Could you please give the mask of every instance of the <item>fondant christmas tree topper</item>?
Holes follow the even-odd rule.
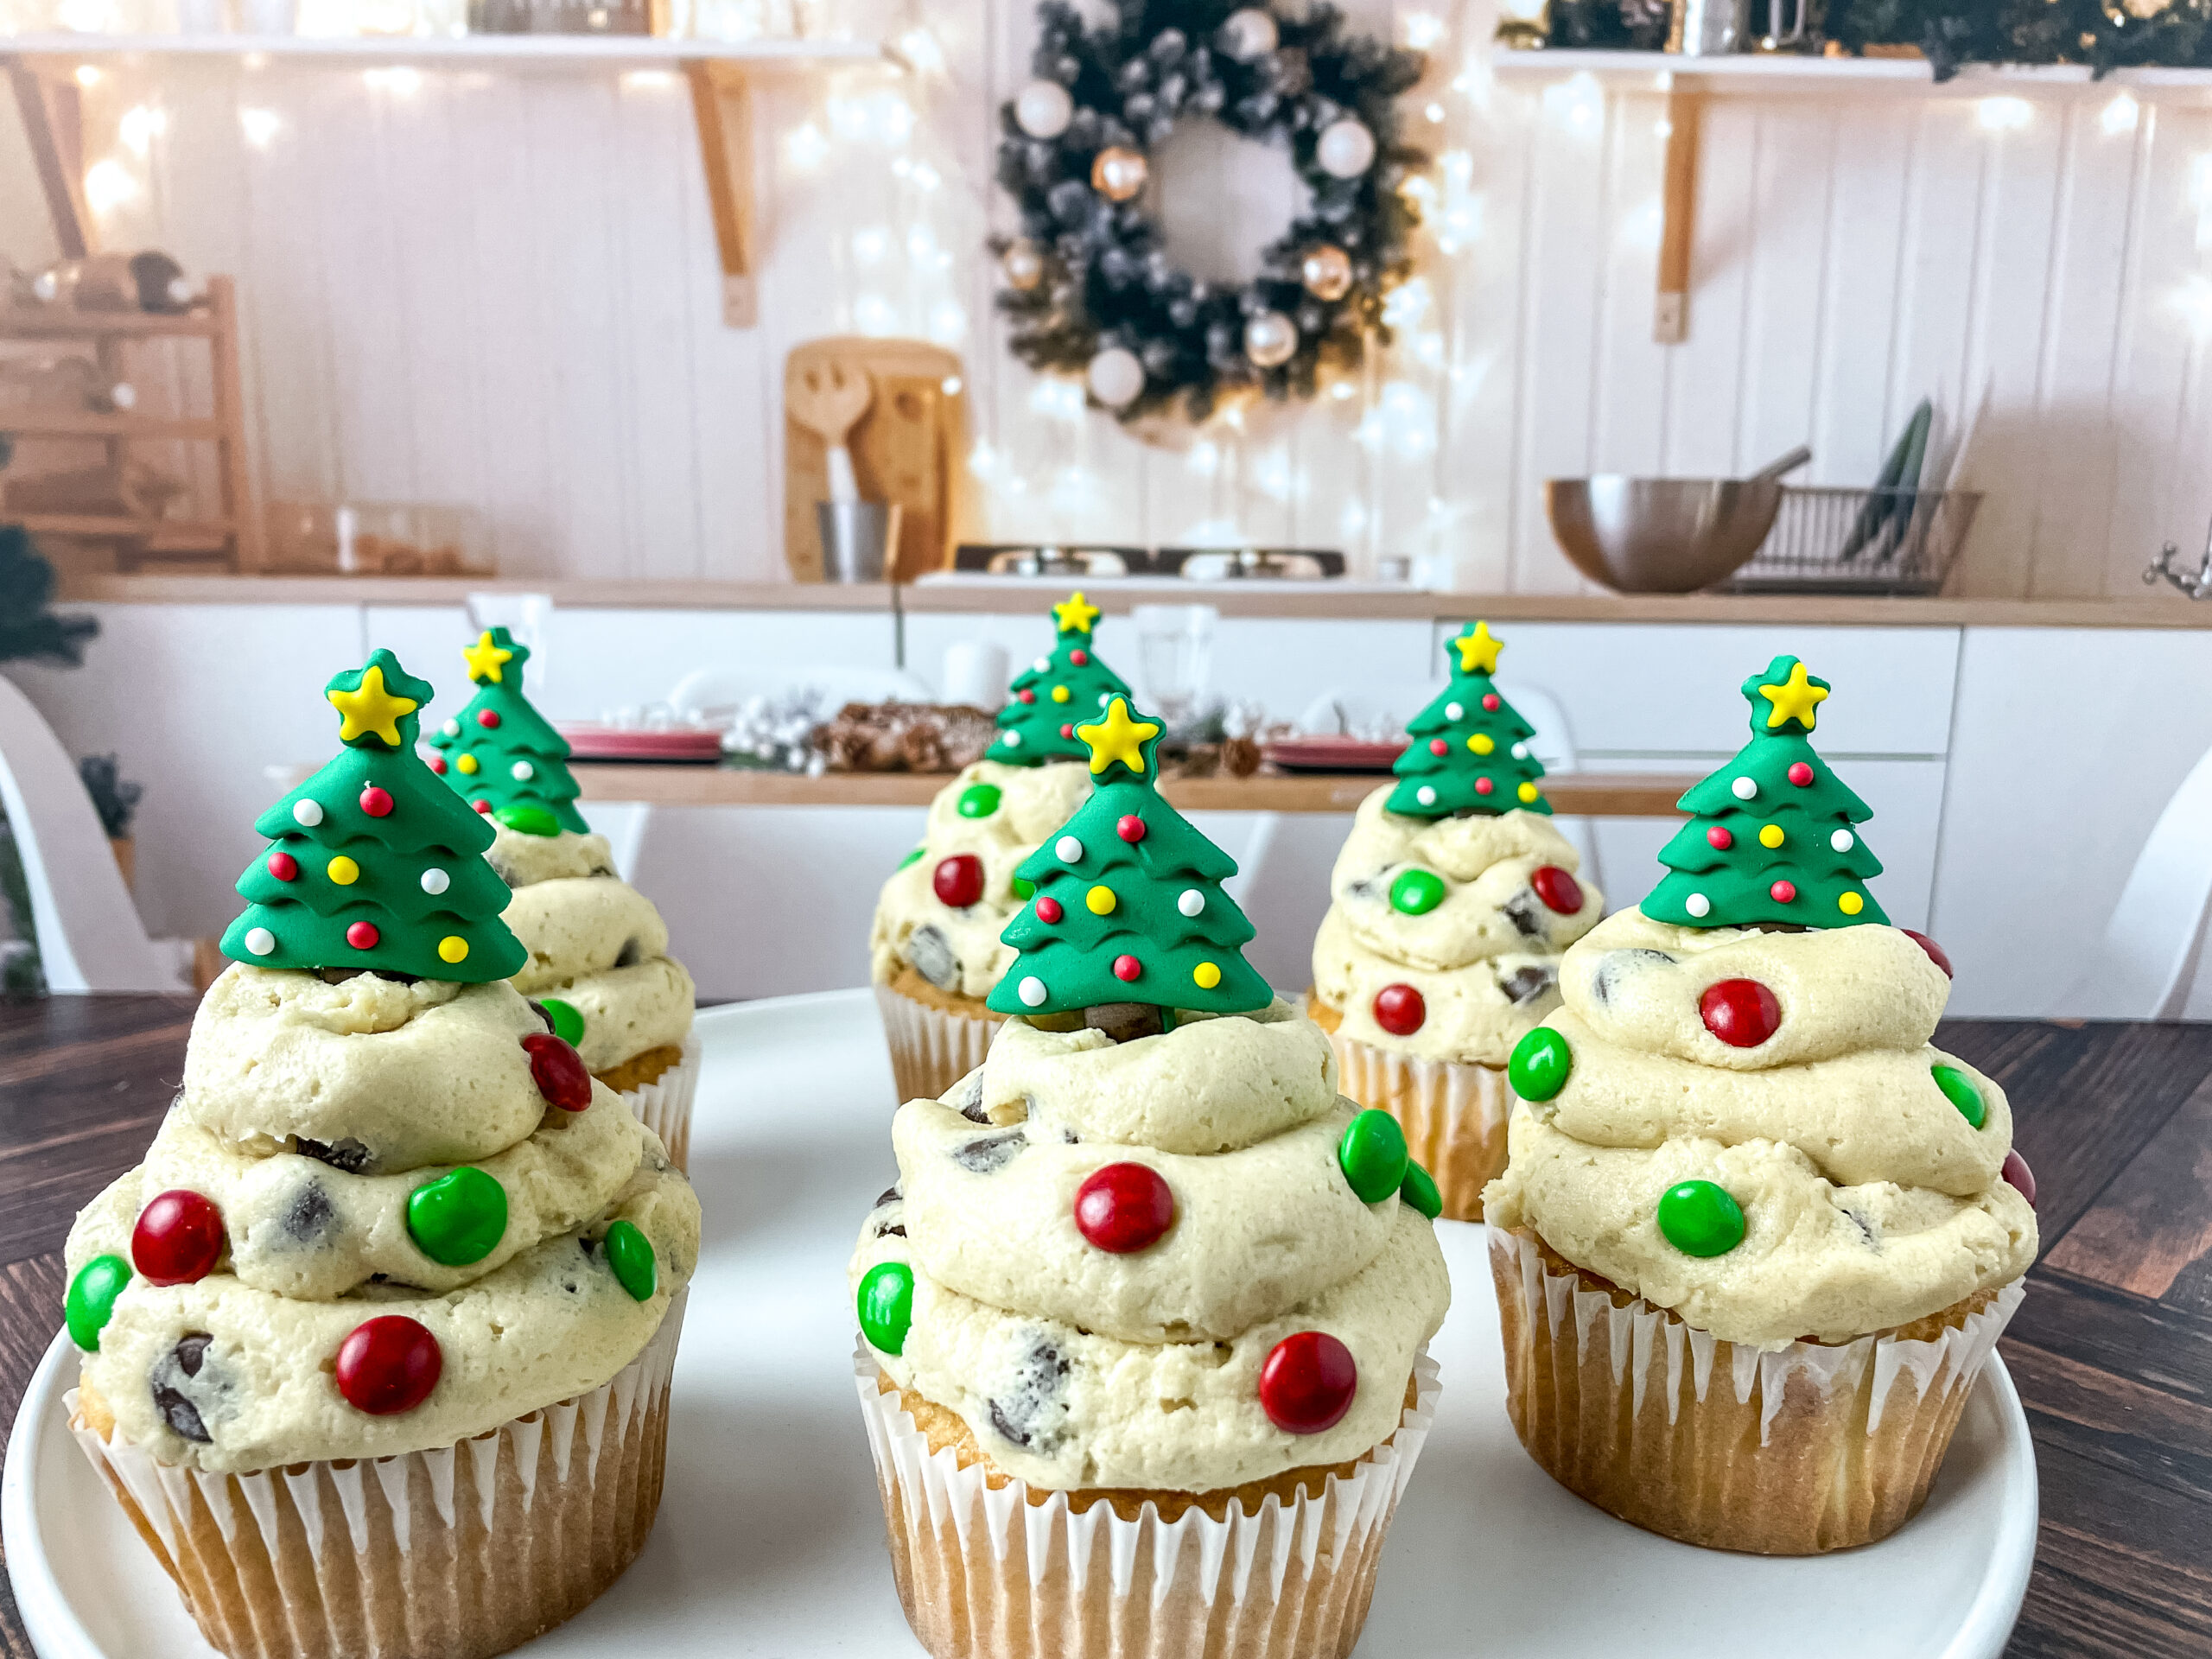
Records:
[[[522,968],[527,954],[501,918],[510,892],[481,855],[493,844],[493,830],[438,779],[416,753],[420,710],[434,695],[430,684],[407,674],[390,651],[379,649],[363,667],[333,677],[325,694],[340,717],[340,754],[260,816],[255,829],[272,843],[236,883],[248,906],[226,929],[220,949],[234,961],[270,968],[363,969],[468,983],[506,978]]]
[[[1871,817],[1871,810],[1834,775],[1808,741],[1831,689],[1794,657],[1782,654],[1740,688],[1751,706],[1751,740],[1732,760],[1685,793],[1678,804],[1693,817],[1659,854],[1669,872],[1639,908],[1656,919],[1698,928],[1771,923],[1827,928],[1888,921],[1865,884],[1883,868],[1854,829]]]
[[[503,626],[487,630],[463,652],[477,694],[457,716],[447,720],[429,741],[437,754],[431,764],[474,807],[518,833],[550,836],[564,830],[585,834],[589,828],[574,804],[581,791],[567,766],[571,746],[528,701],[524,691],[524,671],[531,653]]]
[[[1136,1004],[1159,1010],[1235,1014],[1262,1009],[1274,1000],[1271,988],[1240,955],[1255,930],[1221,886],[1237,865],[1158,795],[1156,754],[1162,723],[1132,713],[1127,696],[1115,696],[1101,718],[1073,728],[1089,753],[1094,789],[1082,807],[1018,869],[1035,891],[1001,937],[1020,954],[987,999],[992,1009],[1007,1014],[1053,1015]]]
[[[1401,780],[1385,804],[1391,813],[1428,819],[1471,815],[1501,815],[1517,809],[1549,816],[1553,810],[1536,784],[1545,770],[1529,746],[1535,729],[1497,691],[1491,679],[1502,645],[1481,620],[1450,641],[1451,682],[1408,726],[1408,745],[1392,767]]]
[[[1037,766],[1056,760],[1087,760],[1090,751],[1076,733],[1077,722],[1095,719],[1113,696],[1130,696],[1129,687],[1096,657],[1091,635],[1101,612],[1079,591],[1052,607],[1059,634],[1053,651],[1013,678],[1007,702],[995,719],[1000,731],[984,758],[1008,765]]]

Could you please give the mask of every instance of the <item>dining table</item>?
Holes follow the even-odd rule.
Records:
[[[2042,1247],[2024,1302],[1999,1347],[2030,1420],[2040,1486],[2040,1521],[2034,1569],[2008,1652],[2015,1656],[2110,1656],[2112,1659],[2200,1659],[2212,1652],[2212,1025],[1954,1020],[1935,1041],[1997,1081],[2011,1098],[2016,1144],[2034,1171]],[[0,1000],[0,1424],[10,1424],[33,1371],[62,1321],[65,1238],[76,1211],[138,1160],[179,1086],[194,1002],[179,995],[58,996]],[[5,1582],[0,1580],[0,1656],[28,1659],[34,1654]]]

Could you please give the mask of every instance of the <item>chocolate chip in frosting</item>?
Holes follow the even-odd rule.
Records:
[[[374,1160],[370,1149],[359,1141],[349,1138],[327,1144],[304,1136],[295,1136],[290,1149],[301,1155],[314,1159],[346,1173],[360,1173],[368,1169]]]
[[[1674,966],[1678,959],[1663,951],[1643,948],[1609,950],[1600,958],[1591,978],[1591,995],[1599,1005],[1609,1004],[1622,979],[1654,965]]]
[[[642,953],[639,940],[633,937],[626,940],[617,954],[613,965],[619,969],[635,966],[642,958]]]
[[[989,1400],[989,1417],[995,1431],[1009,1444],[1049,1456],[1063,1440],[1066,1407],[1061,1396],[1070,1365],[1048,1339],[1039,1337],[1019,1362],[1012,1386]]]
[[[1524,1004],[1539,999],[1551,989],[1557,981],[1552,969],[1535,964],[1524,964],[1499,981],[1502,990],[1516,1004]]]
[[[959,1090],[954,1103],[963,1116],[976,1123],[988,1123],[990,1120],[983,1103],[983,1077],[979,1068]]]
[[[1103,1031],[1116,1044],[1163,1033],[1166,1027],[1164,1012],[1158,1005],[1132,1001],[1096,1004],[1084,1008],[1084,1023],[1087,1028]]]
[[[925,979],[941,990],[957,990],[962,976],[959,960],[947,936],[934,924],[926,924],[915,929],[908,937],[905,949],[907,961]]]
[[[1546,936],[1543,906],[1533,891],[1524,890],[1513,895],[1502,907],[1503,912],[1522,937],[1541,939]]]
[[[222,1393],[223,1386],[207,1363],[207,1351],[213,1338],[210,1332],[190,1332],[181,1337],[155,1366],[149,1382],[154,1407],[169,1428],[181,1438],[200,1444],[211,1444],[213,1437],[206,1426],[202,1408],[210,1395]],[[202,1399],[196,1401],[187,1395],[187,1384]]]
[[[300,1187],[279,1222],[282,1230],[290,1239],[301,1244],[318,1244],[325,1242],[335,1218],[335,1210],[326,1190],[319,1180],[309,1179]]]
[[[882,1192],[875,1201],[871,1209],[879,1209],[893,1202],[900,1201],[903,1198],[903,1192],[900,1185],[895,1183]]]
[[[1028,1146],[1026,1132],[1017,1128],[994,1135],[973,1138],[954,1149],[950,1154],[955,1162],[971,1173],[988,1174],[1001,1169]]]

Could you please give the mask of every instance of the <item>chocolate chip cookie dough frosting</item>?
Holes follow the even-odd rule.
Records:
[[[1744,686],[1754,709],[1752,744],[1682,800],[1692,818],[1662,855],[1673,873],[1645,904],[1604,921],[1567,952],[1560,977],[1564,1006],[1515,1050],[1510,1166],[1487,1192],[1516,1424],[1537,1459],[1580,1494],[1640,1523],[1694,1541],[1777,1553],[1805,1553],[1869,1541],[1902,1523],[1921,1503],[1976,1369],[2017,1302],[2038,1236],[2003,1090],[1930,1042],[1948,995],[1948,964],[1929,943],[1887,924],[1865,882],[1880,868],[1858,830],[1869,810],[1823,764],[1807,740],[1828,688],[1786,656]],[[1583,1444],[1565,1395],[1589,1422],[1596,1366],[1635,1397],[1628,1414],[1658,1422],[1621,1442]],[[1580,1321],[1560,1324],[1562,1297],[1626,1308],[1646,1326],[1630,1357]],[[1714,1418],[1692,1438],[1710,1453],[1680,1462],[1680,1413]],[[1732,1412],[1758,1432],[1732,1442]]]
[[[1088,802],[1020,868],[1033,893],[1005,936],[1018,954],[991,1001],[1010,1016],[983,1065],[941,1099],[908,1102],[893,1125],[900,1180],[868,1216],[849,1269],[865,1344],[858,1367],[903,1586],[937,1583],[964,1529],[988,1527],[1003,1573],[950,1576],[951,1608],[908,1592],[908,1615],[933,1655],[985,1652],[974,1632],[1017,1632],[1012,1651],[1065,1654],[1245,1651],[1220,1630],[1277,1631],[1283,1599],[1308,1598],[1318,1618],[1271,1652],[1340,1654],[1357,1634],[1383,1526],[1427,1423],[1434,1371],[1422,1354],[1450,1300],[1432,1222],[1435,1193],[1391,1118],[1341,1098],[1327,1039],[1262,982],[1239,954],[1253,929],[1220,885],[1236,866],[1157,797],[1151,784],[1159,728],[1115,699],[1103,719],[1076,728],[1093,745],[1097,784]],[[1300,1569],[1325,1582],[1302,1588],[1263,1567],[1243,1588],[1197,1588],[1198,1567],[1159,1524],[1182,1516],[1225,1535],[1305,1522],[1309,1505],[1342,1516],[1350,1534],[1333,1560]],[[982,1494],[1012,1486],[1023,1501],[994,1518]],[[1101,1534],[1074,1522],[1101,1503],[1113,1510]],[[1166,1595],[1138,1583],[1140,1559],[1163,1577]]]
[[[1313,1016],[1333,1035],[1349,1095],[1399,1116],[1415,1155],[1433,1169],[1449,1217],[1482,1219],[1481,1191],[1503,1165],[1509,1102],[1501,1071],[1519,1038],[1555,1006],[1559,954],[1599,920],[1603,895],[1578,879],[1579,854],[1552,824],[1538,782],[1544,770],[1529,749],[1534,731],[1491,682],[1501,645],[1480,622],[1450,642],[1454,668],[1447,688],[1410,722],[1398,781],[1364,799],[1332,875],[1332,899],[1313,950]]]
[[[653,904],[616,875],[608,842],[590,830],[575,804],[580,788],[567,767],[569,745],[529,702],[523,689],[530,650],[495,627],[463,652],[476,695],[430,738],[431,766],[495,827],[495,841],[486,856],[513,893],[503,918],[529,954],[513,984],[547,1011],[557,1033],[576,1047],[592,1074],[627,1096],[631,1109],[660,1135],[680,1166],[688,1149],[689,1120],[697,1071],[696,1045],[690,1038],[696,994],[688,970],[667,954],[669,931]]]
[[[232,1655],[338,1654],[370,1650],[365,1627],[408,1629],[421,1652],[497,1653],[567,1616],[619,1574],[651,1527],[680,1300],[699,1254],[699,1207],[658,1141],[506,980],[524,953],[499,918],[507,890],[483,860],[492,828],[439,783],[414,753],[416,713],[431,692],[385,652],[330,684],[346,750],[261,818],[271,844],[239,880],[250,906],[225,938],[233,962],[196,1013],[180,1093],[143,1160],[79,1214],[67,1244],[67,1327],[84,1354],[72,1426],[144,1533],[159,1541],[209,1642]],[[346,1550],[280,1517],[283,1503],[313,1516],[309,1499],[353,1532]],[[493,1563],[538,1554],[558,1584],[505,1584]],[[228,1505],[199,1501],[211,1478]]]
[[[885,884],[875,911],[870,940],[871,966],[900,1099],[935,1097],[980,1063],[1000,1019],[983,1001],[1013,957],[999,937],[1027,898],[1015,869],[1075,810],[1089,790],[1088,749],[1074,736],[1075,722],[1094,717],[1107,698],[1128,689],[1096,655],[1091,636],[1100,613],[1079,592],[1053,608],[1059,633],[1054,651],[1014,677],[996,722],[999,734],[982,759],[962,772],[932,801],[923,839]]]

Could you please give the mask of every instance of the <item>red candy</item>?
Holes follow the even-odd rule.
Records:
[[[1434,738],[1429,741],[1428,747],[1431,753],[1440,757],[1448,754],[1449,746],[1445,739]]]
[[[1933,963],[1943,971],[1948,978],[1954,977],[1953,966],[1946,952],[1934,941],[1925,934],[1911,929],[1900,929],[1921,947]]]
[[[1797,895],[1797,890],[1793,883],[1786,880],[1777,880],[1770,886],[1770,895],[1776,902],[1785,904],[1793,902]]]
[[[395,803],[391,795],[381,786],[372,785],[363,790],[359,801],[360,810],[366,815],[376,817],[388,817],[393,810]]]
[[[288,882],[296,879],[299,871],[298,862],[291,855],[280,849],[270,852],[266,862],[267,872],[276,880]]]
[[[434,1389],[443,1370],[442,1352],[435,1337],[420,1323],[405,1316],[388,1315],[371,1319],[355,1328],[340,1345],[335,1362],[335,1382],[343,1398],[356,1409],[368,1414],[388,1415],[408,1411],[421,1404]]]
[[[1260,1401],[1270,1421],[1286,1432],[1302,1434],[1319,1433],[1335,1426],[1347,1413],[1357,1391],[1357,1365],[1349,1349],[1339,1339],[1321,1332],[1299,1332],[1278,1343],[1261,1368],[1258,1387]]]
[[[1036,694],[1033,689],[1024,690],[1019,693],[1019,700],[1025,704],[1033,704],[1036,701]]]
[[[2030,1166],[2017,1148],[2008,1150],[2000,1169],[2002,1178],[2018,1190],[2032,1208],[2036,1204],[2037,1183]]]
[[[1116,1255],[1145,1250],[1173,1226],[1177,1214],[1173,1195],[1166,1180],[1157,1172],[1141,1163],[1124,1162],[1103,1166],[1087,1178],[1078,1188],[1074,1206],[1076,1224],[1086,1240],[1095,1247]]]
[[[1084,650],[1079,648],[1071,651],[1070,660],[1072,665],[1080,666],[1087,665],[1090,660],[1089,655]]]
[[[429,767],[435,774],[442,775],[447,772],[447,764],[442,755],[433,753],[428,760]]]
[[[1708,987],[1699,1001],[1701,1018],[1707,1029],[1719,1040],[1733,1047],[1748,1048],[1761,1045],[1774,1034],[1782,1020],[1779,1002],[1769,988],[1754,980],[1738,978],[1719,982]]]
[[[1791,765],[1787,772],[1788,780],[1795,785],[1801,787],[1808,786],[1813,782],[1814,773],[1810,765],[1802,760]]]
[[[974,905],[982,898],[984,887],[984,869],[979,856],[963,854],[946,857],[936,866],[932,879],[933,891],[939,900],[952,908],[965,908]]]
[[[489,815],[493,810],[490,803],[485,799],[477,799],[471,803],[474,810],[481,814]]]
[[[1142,841],[1147,833],[1145,821],[1138,815],[1129,814],[1120,818],[1116,824],[1116,833],[1124,842],[1134,844]]]
[[[374,948],[380,940],[380,931],[374,924],[365,921],[357,921],[347,927],[345,937],[349,945],[355,949],[365,950]]]
[[[1415,988],[1402,983],[1385,987],[1375,995],[1371,1009],[1376,1024],[1387,1032],[1398,1036],[1410,1036],[1423,1026],[1426,1017],[1425,1000]]]
[[[582,1112],[590,1106],[592,1096],[592,1080],[577,1051],[563,1039],[549,1033],[536,1033],[521,1038],[521,1046],[529,1055],[532,1079],[543,1096],[554,1106],[570,1112]]]
[[[1494,692],[1484,696],[1481,701],[1483,708],[1487,711],[1495,712],[1501,707],[1501,698]]]
[[[501,724],[501,717],[496,710],[487,709],[479,711],[476,717],[480,726],[486,729],[495,729]]]
[[[1064,918],[1064,909],[1058,901],[1048,896],[1041,896],[1035,901],[1035,913],[1039,920],[1049,925],[1059,922]]]
[[[1487,795],[1492,792],[1494,786],[1492,779],[1487,776],[1482,776],[1478,778],[1475,783],[1476,792],[1481,795]]]
[[[1072,739],[1074,735],[1074,729],[1071,721],[1062,724],[1059,729],[1059,734],[1064,739]]]
[[[1569,915],[1578,913],[1584,905],[1584,894],[1575,877],[1562,867],[1546,865],[1535,869],[1530,877],[1530,886],[1544,905],[1555,912]]]
[[[212,1201],[197,1192],[178,1188],[159,1193],[141,1210],[131,1238],[131,1260],[135,1272],[151,1285],[166,1286],[198,1281],[216,1267],[226,1243],[222,1216]]]
[[[1112,971],[1117,978],[1126,982],[1136,980],[1141,973],[1141,964],[1135,956],[1124,954],[1116,957],[1112,965]]]
[[[1710,846],[1719,850],[1727,850],[1733,846],[1733,837],[1732,832],[1723,826],[1713,825],[1707,830],[1706,837]]]

